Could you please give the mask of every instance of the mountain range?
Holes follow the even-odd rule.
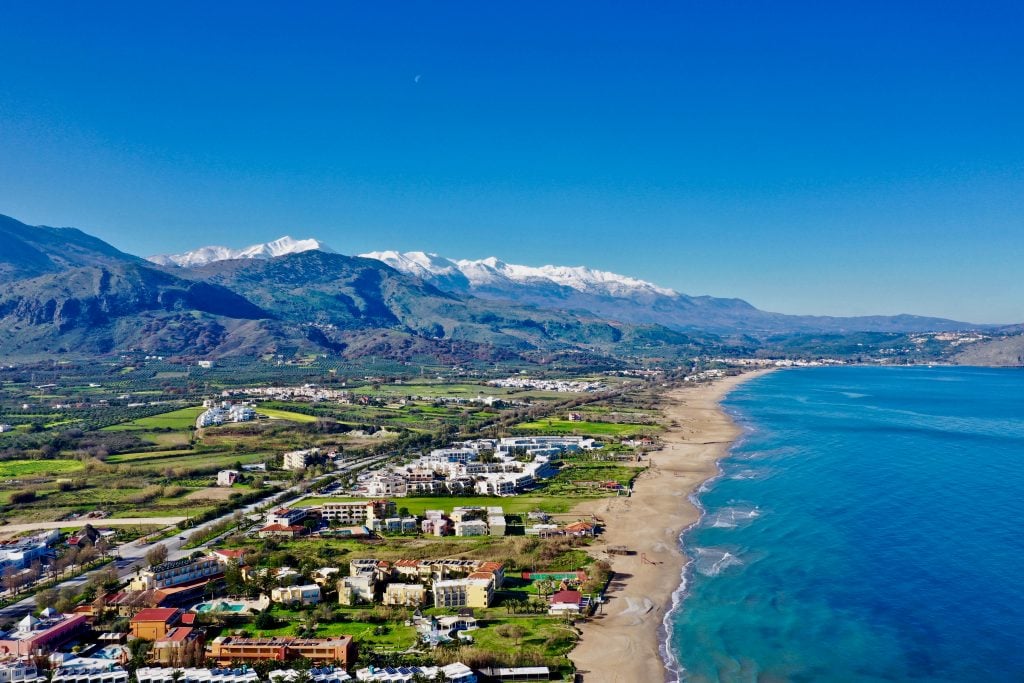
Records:
[[[762,311],[742,299],[687,295],[637,278],[580,266],[529,266],[506,263],[494,257],[477,260],[453,259],[425,252],[375,251],[360,256],[380,261],[403,273],[414,276],[447,292],[556,310],[575,311],[628,323],[662,325],[683,332],[707,332],[720,335],[760,335],[802,333],[900,332],[953,331],[979,327],[968,323],[938,318],[909,315],[845,317],[789,315]],[[296,240],[284,237],[273,242],[235,250],[218,247],[205,247],[181,254],[148,257],[155,263],[193,267],[218,260],[240,258],[265,258],[268,253],[281,254],[283,244],[293,253],[314,249],[332,251],[316,239]]]
[[[657,361],[682,362],[699,354],[747,354],[776,352],[786,344],[798,349],[861,347],[861,341],[890,343],[898,334],[972,327],[948,320],[910,316],[851,318],[790,316],[762,311],[741,300],[687,295],[634,278],[582,267],[513,265],[492,258],[475,261],[450,259],[427,253],[376,252],[355,257],[337,253],[317,240],[285,238],[240,249],[206,247],[182,254],[141,259],[74,228],[33,227],[0,215],[0,353],[8,357],[107,353],[134,350],[171,355],[218,357],[325,353],[353,359],[371,356],[403,361],[565,363],[581,367]]]

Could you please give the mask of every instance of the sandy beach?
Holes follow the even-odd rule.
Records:
[[[661,652],[663,618],[672,605],[672,595],[679,586],[685,559],[678,542],[679,534],[698,519],[699,513],[688,497],[700,484],[717,474],[716,461],[725,455],[740,431],[718,403],[736,385],[769,371],[763,370],[726,378],[704,386],[675,388],[665,398],[664,413],[673,426],[663,434],[664,448],[651,454],[651,467],[638,477],[632,497],[608,498],[586,503],[576,508],[579,513],[596,515],[604,521],[605,529],[593,549],[598,557],[609,560],[615,573],[602,612],[582,627],[582,640],[570,655],[586,683],[657,681],[675,680],[675,675],[666,670]],[[607,547],[626,546],[630,555],[608,555]]]

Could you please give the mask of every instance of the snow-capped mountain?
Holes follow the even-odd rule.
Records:
[[[330,247],[315,239],[294,239],[288,235],[275,240],[238,249],[221,246],[207,246],[180,254],[148,256],[147,260],[160,265],[190,268],[198,267],[216,261],[239,259],[267,259],[290,254],[313,250],[335,253]]]
[[[362,254],[363,257],[379,260],[402,272],[414,275],[446,289],[462,289],[473,292],[518,289],[525,285],[535,288],[566,288],[585,294],[614,297],[677,297],[679,293],[642,280],[606,271],[597,270],[581,266],[558,266],[548,265],[537,267],[506,263],[494,257],[477,260],[456,260],[422,252],[381,251]]]
[[[939,319],[910,316],[868,316],[856,318],[817,316],[792,316],[759,310],[742,299],[687,295],[637,278],[581,266],[528,266],[507,263],[493,257],[477,260],[453,259],[425,252],[378,251],[362,254],[361,258],[374,259],[404,274],[414,276],[445,292],[548,309],[575,312],[627,323],[661,325],[681,331],[702,331],[729,335],[741,331],[747,334],[790,332],[910,331],[962,329],[964,324]],[[158,264],[198,269],[212,262],[243,259],[269,260],[275,257],[315,250],[336,253],[317,239],[296,240],[284,237],[274,241],[239,249],[217,246],[204,247],[183,254],[151,256],[148,260]]]

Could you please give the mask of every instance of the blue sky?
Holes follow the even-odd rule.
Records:
[[[765,309],[796,313],[849,314],[914,312],[980,322],[1024,322],[1024,3],[885,3],[683,2],[661,3],[303,3],[296,9],[281,3],[0,3],[0,212],[34,224],[75,225],[135,254],[177,251],[212,243],[240,246],[282,236],[317,236],[345,254],[378,249],[424,250],[467,259],[493,255],[524,264],[583,264],[637,276],[693,294],[742,297]]]

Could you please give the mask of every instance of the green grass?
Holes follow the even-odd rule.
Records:
[[[109,456],[104,461],[111,464],[117,464],[136,461],[141,461],[164,458],[190,455],[195,453],[187,449],[175,449],[168,450],[145,452],[126,453]]]
[[[27,476],[67,474],[85,469],[82,462],[75,460],[64,459],[60,460],[16,460],[0,461],[0,478],[10,478]]]
[[[177,410],[148,417],[138,419],[104,428],[104,431],[125,431],[163,429],[168,429],[184,431],[194,424],[197,418],[206,409],[200,406],[178,409]]]
[[[542,434],[575,434],[595,436],[608,436],[621,437],[648,434],[659,431],[660,427],[653,425],[646,425],[622,423],[591,422],[585,421],[576,422],[558,419],[545,419],[537,421],[518,424],[514,429]]]
[[[317,417],[300,413],[271,408],[257,407],[257,413],[265,415],[273,419],[286,420],[299,423],[310,423],[315,422]]]
[[[121,464],[142,470],[161,470],[171,468],[228,467],[237,462],[245,464],[267,460],[273,457],[274,453],[266,451],[251,453],[214,453],[207,452],[188,452],[180,457],[172,457],[162,456],[157,458],[132,460]]]

